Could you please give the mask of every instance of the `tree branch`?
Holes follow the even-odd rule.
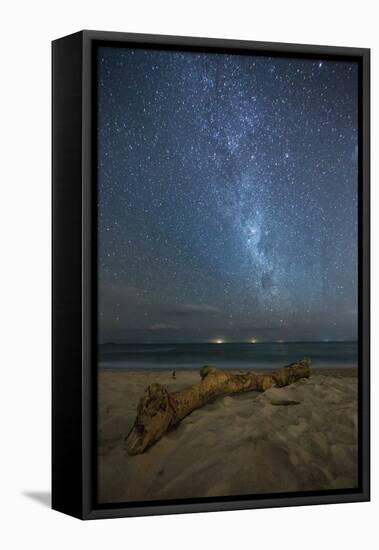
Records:
[[[265,391],[272,387],[281,387],[286,386],[302,378],[309,378],[311,362],[308,358],[267,374],[258,374],[251,372],[244,374],[233,374],[217,368],[206,366],[200,369],[201,381],[185,389],[171,393],[163,386],[159,384],[152,384],[147,387],[137,407],[137,415],[133,427],[125,439],[127,451],[131,455],[141,454],[156,442],[169,430],[177,426],[181,420],[193,411],[218,397],[222,396],[251,391]]]

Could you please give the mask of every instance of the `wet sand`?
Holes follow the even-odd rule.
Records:
[[[144,500],[187,498],[349,488],[357,487],[357,369],[312,369],[311,377],[284,388],[273,388],[263,393],[251,392],[239,395],[220,397],[213,402],[193,412],[145,453],[137,456],[129,456],[124,447],[124,439],[133,425],[139,399],[148,383],[161,383],[173,392],[198,382],[200,378],[198,370],[179,370],[173,380],[171,370],[123,370],[103,370],[99,372],[98,497],[99,503],[108,503]]]

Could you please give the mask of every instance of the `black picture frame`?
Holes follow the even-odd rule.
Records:
[[[56,40],[52,44],[52,92],[53,96],[52,121],[53,194],[52,201],[53,218],[52,363],[52,508],[82,519],[112,518],[116,517],[213,511],[366,501],[370,499],[370,224],[370,49],[165,36],[85,30]],[[305,493],[195,499],[146,502],[121,505],[96,505],[96,339],[96,269],[96,146],[96,74],[93,52],[99,44],[136,46],[150,48],[278,56],[357,61],[359,66],[359,149],[358,158],[359,180],[359,274],[358,278],[359,294],[359,487],[355,490],[339,490]]]

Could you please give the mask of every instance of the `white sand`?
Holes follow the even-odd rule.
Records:
[[[356,370],[315,371],[310,378],[281,389],[272,389],[260,394],[254,392],[221,398],[193,412],[144,454],[131,457],[126,452],[123,441],[133,424],[139,399],[148,384],[155,382],[168,386],[169,391],[181,389],[199,381],[199,371],[177,371],[177,380],[172,379],[171,371],[129,371],[123,370],[101,371],[99,375],[99,502],[109,502],[249,494],[271,492],[350,488],[357,486],[357,383]]]

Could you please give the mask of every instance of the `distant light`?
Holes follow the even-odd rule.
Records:
[[[225,341],[221,339],[217,339],[213,341],[213,343],[218,344],[223,344],[224,342]]]
[[[251,338],[250,343],[255,344],[259,341],[256,339],[252,339]]]
[[[284,340],[277,340],[277,343],[284,343]]]

